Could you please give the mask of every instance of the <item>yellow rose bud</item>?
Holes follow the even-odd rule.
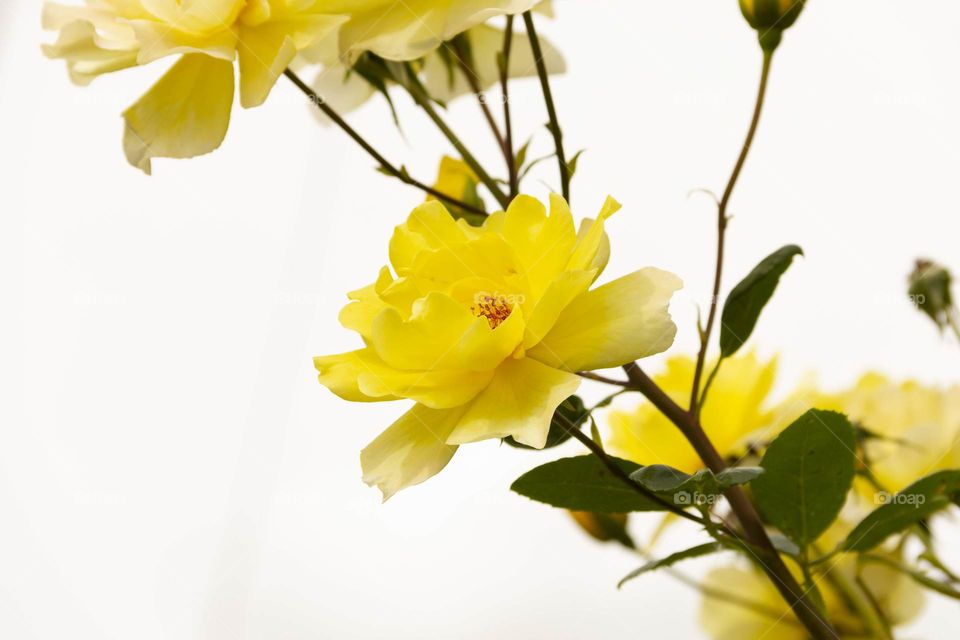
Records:
[[[766,51],[772,51],[779,45],[783,31],[792,26],[803,9],[806,0],[740,0],[740,8],[749,25],[758,31],[761,45]]]

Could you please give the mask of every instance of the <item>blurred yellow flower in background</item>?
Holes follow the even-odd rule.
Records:
[[[490,215],[479,229],[454,219],[439,201],[421,204],[395,232],[388,251],[394,272],[384,266],[376,283],[353,293],[340,318],[342,325],[359,333],[367,345],[358,351],[315,358],[320,382],[345,399],[356,401],[414,400],[417,404],[361,453],[365,482],[379,486],[386,498],[441,471],[460,444],[508,436],[535,449],[544,447],[554,409],[580,386],[579,371],[614,367],[667,349],[672,343],[677,330],[668,313],[669,300],[682,283],[675,275],[649,267],[590,290],[610,258],[605,222],[620,206],[610,198],[595,221],[585,220],[577,233],[568,204],[556,194],[550,198],[550,212],[534,198],[519,195],[506,211]]]
[[[819,407],[843,412],[853,421],[878,437],[867,438],[864,444],[864,460],[883,490],[892,492],[901,490],[917,479],[936,471],[960,467],[960,385],[944,389],[922,385],[916,381],[894,382],[878,372],[864,375],[852,388],[833,394],[825,394],[812,400]],[[864,492],[872,494],[876,488],[863,486]]]
[[[700,624],[712,640],[805,640],[809,637],[771,582],[755,567],[742,564],[719,566],[709,571],[702,582],[706,590],[700,612]],[[857,608],[877,607],[884,620],[894,628],[909,622],[921,612],[924,604],[924,591],[909,577],[882,564],[870,563],[858,568],[855,556],[847,554],[821,565],[814,574],[814,581],[823,599],[828,618],[843,638],[860,638],[871,637],[862,613]],[[820,553],[831,549],[853,529],[853,525],[841,516],[816,542]],[[891,559],[900,559],[902,552],[895,551],[882,554]],[[800,580],[800,569],[789,559],[791,569]],[[721,598],[709,594],[723,592],[731,596]]]
[[[47,56],[66,60],[72,80],[83,85],[101,74],[149,63],[169,55],[183,55],[145,95],[125,112],[124,150],[130,163],[150,174],[152,157],[187,158],[211,152],[221,145],[228,128],[235,91],[233,60],[238,62],[240,78],[240,102],[243,107],[257,107],[265,101],[275,83],[299,50],[312,46],[348,20],[346,16],[328,14],[316,0],[88,0],[83,7],[46,3],[43,14],[43,28],[61,32],[56,42],[43,48]]]
[[[751,352],[725,361],[712,385],[701,415],[705,430],[721,454],[726,457],[741,455],[753,438],[770,439],[787,425],[767,400],[777,372],[776,358],[764,362]],[[648,402],[642,402],[632,410],[614,409],[607,416],[610,432],[609,449],[618,455],[644,465],[665,464],[691,474],[703,466],[699,457],[674,424]],[[689,401],[696,361],[687,355],[668,359],[664,371],[654,377],[655,382],[674,400],[683,406]]]

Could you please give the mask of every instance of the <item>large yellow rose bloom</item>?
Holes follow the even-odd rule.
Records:
[[[682,284],[676,276],[651,267],[590,290],[608,262],[609,243],[603,226],[620,205],[609,199],[596,221],[585,220],[577,233],[567,202],[555,194],[550,201],[550,213],[534,198],[520,195],[505,212],[493,213],[479,229],[453,219],[441,203],[432,200],[416,208],[391,239],[389,254],[393,272],[384,266],[376,283],[351,294],[352,301],[340,314],[342,325],[359,333],[367,346],[354,352],[315,358],[320,382],[342,398],[355,401],[414,400],[417,404],[363,451],[361,460],[365,482],[379,487],[386,498],[441,471],[461,444],[509,436],[532,447],[544,447],[554,409],[580,386],[576,372],[614,367],[667,349],[677,332],[667,310],[671,296]]]
[[[318,0],[86,0],[85,6],[67,6],[49,2],[44,6],[43,27],[60,32],[57,42],[44,48],[47,56],[66,59],[72,80],[84,85],[100,74],[148,63],[170,55],[183,55],[151,90],[125,112],[124,150],[130,163],[150,174],[152,157],[187,158],[208,153],[219,147],[226,134],[235,95],[234,60],[238,63],[240,78],[240,102],[243,107],[260,106],[297,51],[310,47],[339,27],[348,18],[327,13]]]

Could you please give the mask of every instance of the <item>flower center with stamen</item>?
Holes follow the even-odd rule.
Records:
[[[475,303],[471,308],[472,313],[477,317],[482,317],[486,318],[491,329],[495,329],[510,316],[512,310],[505,298],[500,296],[481,295],[476,298]]]

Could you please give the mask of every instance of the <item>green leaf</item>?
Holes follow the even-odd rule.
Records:
[[[749,338],[755,327],[761,312],[772,296],[782,276],[790,265],[795,255],[803,255],[802,249],[795,245],[788,245],[773,253],[758,264],[731,292],[724,306],[721,321],[720,343],[722,357],[729,357],[738,351]]]
[[[753,493],[760,511],[769,522],[802,547],[816,540],[837,516],[851,487],[855,471],[854,458],[855,436],[851,422],[842,414],[814,409],[807,412],[793,423],[771,443],[760,464],[766,472],[752,482]]]
[[[515,163],[516,167],[522,169],[525,163],[529,148],[533,140],[532,136],[520,147],[516,154],[515,159]]]
[[[569,510],[603,513],[624,513],[636,511],[662,511],[664,507],[632,489],[621,479],[614,476],[598,457],[590,455],[562,459],[542,465],[526,473],[516,480],[511,487],[513,491],[534,500]],[[638,469],[639,465],[626,460],[611,458],[627,475]]]
[[[726,489],[734,486],[747,484],[755,479],[764,473],[763,467],[731,467],[715,475],[717,483],[721,489]]]
[[[626,575],[618,584],[618,589],[622,587],[625,583],[643,574],[662,568],[671,566],[683,560],[701,557],[715,553],[726,548],[718,542],[711,542],[678,552],[661,559],[651,561]]]
[[[871,513],[852,530],[840,547],[847,551],[863,552],[872,549],[894,534],[901,532],[937,512],[957,502],[960,497],[960,470],[947,470],[934,473],[915,482],[895,495],[878,492],[876,498],[884,503]]]
[[[577,151],[573,156],[567,163],[570,178],[573,178],[576,173],[578,162],[581,156],[587,149],[582,149]]]
[[[708,469],[701,469],[694,474],[690,475],[666,465],[648,465],[631,474],[632,479],[652,491],[661,493],[668,492],[675,492],[679,490],[698,491],[704,494],[719,494],[724,490],[733,486],[745,484],[760,476],[765,471],[758,467],[736,467],[727,469],[715,475]]]
[[[555,447],[565,442],[573,436],[572,431],[580,429],[589,416],[588,412],[581,398],[575,395],[566,399],[556,410],[552,419],[546,443],[544,449]],[[533,447],[520,443],[508,436],[503,441],[512,447],[526,449],[534,449]]]

